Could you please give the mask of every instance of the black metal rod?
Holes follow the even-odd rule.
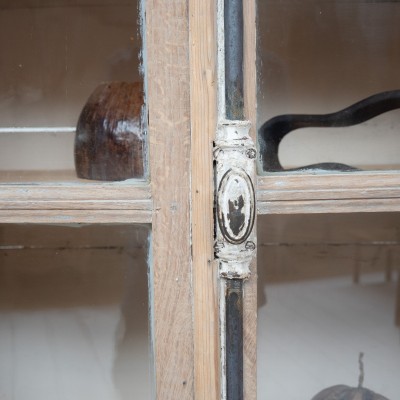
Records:
[[[224,0],[224,31],[225,39],[224,43],[225,49],[225,86],[226,118],[229,120],[244,120],[243,40],[244,21],[243,20],[243,0]],[[244,395],[243,386],[243,281],[239,279],[227,279],[226,285],[225,302],[226,311],[225,319],[226,335],[225,339],[226,353],[226,390],[227,400],[243,400]]]
[[[244,120],[244,110],[243,67],[243,5],[242,0],[224,0],[224,21],[225,43],[225,90],[226,112],[226,118],[230,120]]]
[[[226,286],[226,373],[226,377],[227,389],[226,387],[227,400],[243,400],[243,313],[243,285],[242,280],[236,279],[228,279]]]

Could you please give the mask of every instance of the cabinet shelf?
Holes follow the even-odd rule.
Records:
[[[257,204],[257,210],[259,214],[318,213],[368,212],[400,211],[400,171],[377,171],[375,172],[361,172],[345,174],[320,174],[316,175],[308,174],[276,174],[258,177]]]

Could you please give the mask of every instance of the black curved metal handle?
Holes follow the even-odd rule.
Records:
[[[278,155],[279,145],[283,138],[292,131],[300,128],[321,127],[344,127],[356,125],[366,121],[386,112],[400,108],[400,90],[395,90],[376,94],[358,102],[344,109],[334,113],[315,115],[289,114],[276,116],[263,124],[259,130],[259,139],[261,159],[264,171],[269,172],[274,172],[285,171],[280,163]],[[290,171],[299,170],[317,169],[349,171],[358,169],[344,164],[336,163],[320,163],[292,169]]]

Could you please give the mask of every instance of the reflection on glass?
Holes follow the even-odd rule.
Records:
[[[4,179],[24,178],[24,171],[38,171],[49,170],[56,171],[61,179],[74,177],[74,144],[75,128],[82,109],[92,92],[103,82],[118,81],[132,82],[141,80],[139,69],[141,42],[138,31],[138,4],[136,0],[63,0],[51,1],[45,0],[23,1],[0,0],[0,47],[2,55],[0,65],[1,76],[0,85],[0,173]],[[33,174],[25,173],[29,180]],[[20,171],[16,175],[10,171]]]
[[[400,357],[399,327],[395,324],[400,315],[400,297],[397,270],[400,260],[400,214],[383,214],[313,215],[263,216],[258,220],[259,256],[258,270],[259,282],[258,341],[258,398],[262,400],[277,399],[295,400],[310,399],[323,389],[341,384],[353,387],[358,387],[359,371],[359,353],[364,352],[364,381],[363,386],[390,399],[396,399],[400,390],[398,376]]]
[[[378,93],[400,89],[398,70],[400,65],[400,53],[397,41],[400,36],[400,3],[391,1],[341,0],[332,1],[322,0],[258,0],[259,72],[258,127],[277,115],[296,114],[317,115],[337,112]],[[284,169],[296,168],[312,164],[331,162],[342,163],[362,169],[377,169],[398,168],[400,161],[398,126],[400,121],[400,100],[395,109],[353,126],[344,128],[331,128],[341,123],[327,124],[328,128],[315,127],[296,130],[284,137],[279,147],[279,159]]]
[[[148,302],[146,252],[148,230],[144,227],[123,226],[87,226],[75,227],[13,225],[0,225],[0,397],[7,399],[56,399],[60,398],[117,400],[150,398],[151,373],[148,322]]]

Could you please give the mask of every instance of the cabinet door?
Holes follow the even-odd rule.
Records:
[[[261,0],[257,2],[258,55],[257,120],[259,150],[258,203],[258,302],[258,399],[283,398],[288,399],[311,398],[324,389],[338,385],[357,388],[358,384],[388,398],[395,398],[400,387],[392,371],[398,368],[398,305],[398,278],[395,271],[399,261],[399,240],[398,231],[400,204],[399,179],[400,152],[398,127],[400,120],[399,77],[400,54],[398,50],[400,3],[387,1]],[[388,365],[383,374],[377,365]]]
[[[0,48],[2,53],[0,95],[0,346],[2,355],[0,365],[0,397],[20,399],[38,398],[113,399],[152,398],[155,392],[150,319],[152,277],[148,265],[152,215],[151,192],[148,181],[146,108],[144,104],[142,27],[143,4],[134,0],[56,0],[17,1],[2,1],[0,8]]]

